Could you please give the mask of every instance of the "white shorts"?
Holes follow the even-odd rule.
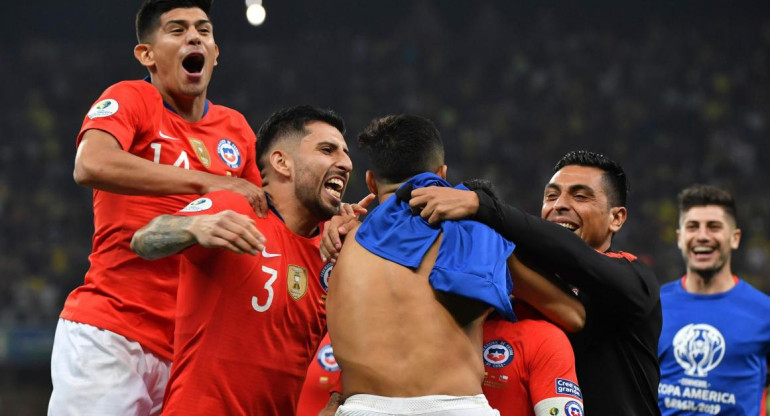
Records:
[[[347,398],[344,403],[338,409],[334,416],[390,416],[411,415],[434,416],[500,416],[499,412],[490,407],[485,397],[481,394],[474,396],[456,396],[438,395],[415,397],[386,397],[363,394],[356,394]]]
[[[160,415],[165,388],[169,377],[171,362],[161,358],[139,344],[115,333],[92,326],[62,319],[58,320],[51,360],[51,371],[53,390],[49,403],[48,416],[133,416]]]

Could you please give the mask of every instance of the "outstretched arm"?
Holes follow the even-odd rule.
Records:
[[[344,236],[357,228],[360,224],[359,219],[360,215],[368,213],[366,208],[374,199],[376,195],[371,193],[356,204],[341,204],[340,212],[329,220],[325,222],[323,234],[320,246],[320,254],[323,261],[328,262],[335,263],[341,249]]]
[[[263,236],[256,227],[254,220],[247,216],[230,210],[226,210],[212,215],[186,216],[162,215],[156,218],[135,233],[131,242],[131,249],[142,258],[153,260],[175,254],[197,243],[204,247],[211,248],[223,248],[239,254],[247,254],[255,255],[263,249],[265,240]]]
[[[514,283],[514,295],[517,299],[521,299],[534,307],[547,318],[565,331],[570,332],[576,332],[582,329],[585,323],[586,314],[584,306],[577,297],[567,292],[565,288],[561,288],[559,283],[550,281],[521,262],[514,253],[507,261]]]
[[[260,217],[264,217],[267,212],[267,203],[262,189],[245,179],[216,175],[205,172],[184,169],[152,162],[123,150],[114,136],[102,130],[92,129],[85,132],[77,149],[73,177],[79,185],[120,194],[139,195],[203,194],[219,190],[228,190],[244,195]]]

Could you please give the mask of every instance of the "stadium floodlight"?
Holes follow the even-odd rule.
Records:
[[[258,26],[262,24],[265,20],[266,16],[266,12],[260,1],[256,0],[259,3],[250,4],[247,6],[246,15],[248,22],[253,26]],[[247,4],[251,1],[256,1],[254,0],[247,0]]]
[[[262,0],[245,0],[245,3],[247,7],[253,5],[262,5]]]

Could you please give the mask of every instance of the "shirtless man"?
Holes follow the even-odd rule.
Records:
[[[397,189],[435,185],[447,186],[443,146],[438,132],[430,121],[419,117],[400,115],[376,119],[359,137],[359,146],[367,152],[372,170],[366,172],[367,187],[378,196],[380,204],[346,240],[332,273],[327,304],[328,326],[336,358],[342,370],[343,395],[346,400],[336,415],[420,414],[425,415],[499,415],[487,403],[481,388],[484,371],[482,359],[482,324],[493,308],[507,316],[513,316],[508,299],[510,279],[506,266],[519,277],[516,295],[552,311],[568,326],[582,326],[582,308],[574,297],[563,292],[523,265],[511,253],[514,246],[485,226],[472,221],[446,222],[438,228],[432,227],[420,217],[411,215],[407,196],[400,199]]]

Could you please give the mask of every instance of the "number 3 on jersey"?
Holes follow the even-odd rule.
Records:
[[[274,291],[272,286],[277,278],[277,270],[268,267],[263,265],[261,270],[271,276],[264,285],[264,289],[266,290],[268,295],[265,304],[260,305],[257,295],[252,297],[252,306],[256,311],[260,312],[264,312],[268,310],[272,303],[274,295]]]
[[[189,170],[189,160],[186,151],[182,150],[179,156],[173,166],[178,167],[182,167]],[[154,156],[153,161],[156,163],[160,163],[160,156],[162,147],[162,143],[151,143],[150,146],[154,151]]]

